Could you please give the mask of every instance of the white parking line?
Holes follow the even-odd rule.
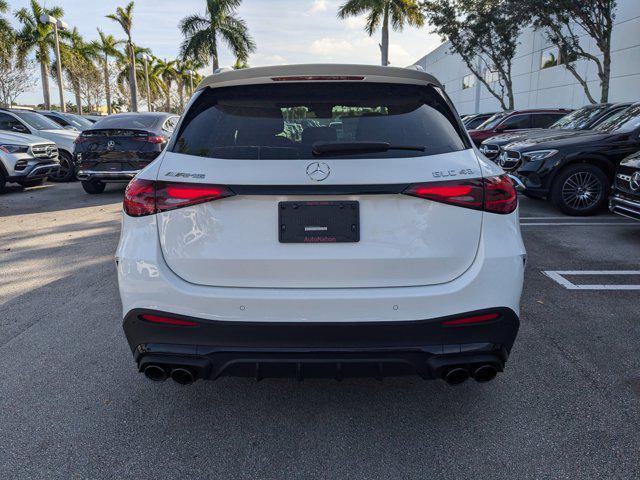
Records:
[[[618,271],[542,271],[542,273],[565,288],[571,290],[640,290],[640,284],[581,284],[577,285],[565,278],[565,275],[577,276],[582,275],[636,275],[640,276],[640,270],[622,270]]]
[[[521,221],[520,226],[536,226],[534,225],[542,226],[587,226],[618,225],[633,225],[635,222],[538,222],[522,223]]]

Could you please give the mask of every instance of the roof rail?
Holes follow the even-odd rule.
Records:
[[[217,68],[213,73],[215,75],[226,72],[233,71],[234,69],[230,67],[219,67],[221,68]]]

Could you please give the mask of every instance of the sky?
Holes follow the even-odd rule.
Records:
[[[246,21],[250,32],[257,44],[257,50],[249,59],[249,66],[256,66],[299,63],[349,63],[380,64],[379,44],[380,30],[370,38],[363,29],[364,18],[337,19],[336,12],[344,0],[244,0],[236,13]],[[193,13],[205,13],[205,0],[135,0],[133,38],[135,43],[151,49],[156,57],[171,59],[176,57],[183,39],[177,27],[181,19]],[[97,37],[96,27],[119,38],[124,36],[119,26],[104,16],[115,11],[116,7],[126,5],[129,0],[40,0],[41,4],[48,6],[61,6],[64,10],[63,20],[72,27],[76,26],[85,39],[92,40]],[[419,29],[407,27],[401,32],[390,31],[390,63],[396,66],[410,65],[440,44],[439,38],[430,32],[429,25]],[[39,81],[35,88],[19,97],[19,101],[26,104],[42,103],[42,93]],[[232,65],[236,60],[224,46],[219,53],[221,66]],[[29,6],[29,0],[9,0],[11,12]],[[52,103],[58,102],[57,87],[51,82]],[[210,73],[210,69],[206,69],[201,73]],[[67,94],[66,99],[73,98]]]

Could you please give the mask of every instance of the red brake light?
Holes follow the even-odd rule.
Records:
[[[232,191],[225,186],[190,183],[166,182],[157,182],[140,179],[133,179],[126,188],[123,207],[126,213],[131,216],[141,216],[148,215],[220,199],[234,195]]]
[[[163,143],[166,141],[165,137],[161,136],[151,135],[146,139],[148,143],[159,144]]]
[[[424,184],[417,184],[411,186],[402,193],[443,203],[451,204],[476,209],[481,209],[483,204],[483,186],[481,178],[472,180],[436,182]]]
[[[271,80],[276,82],[281,81],[357,81],[364,80],[364,76],[327,76],[318,75],[314,76],[290,76],[272,77]]]
[[[477,315],[475,316],[459,318],[451,320],[443,321],[442,324],[444,326],[449,326],[466,325],[480,323],[489,321],[494,320],[501,316],[497,313],[488,313],[490,314]]]
[[[459,180],[421,184],[415,184],[408,187],[403,193],[409,195],[449,204],[501,214],[513,213],[517,206],[517,195],[514,185],[507,175],[471,180]]]
[[[199,324],[195,322],[177,319],[175,318],[166,317],[155,315],[144,314],[139,317],[142,319],[149,322],[156,323],[171,325],[180,326],[198,326]]]
[[[484,179],[485,188],[484,209],[489,212],[504,214],[512,213],[517,207],[517,193],[514,185],[510,178],[506,175],[487,178]]]

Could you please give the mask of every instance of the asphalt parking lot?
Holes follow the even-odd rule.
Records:
[[[562,216],[545,202],[521,198],[521,226],[529,256],[522,305],[522,326],[506,371],[490,384],[467,383],[453,388],[440,381],[425,382],[416,378],[334,380],[256,380],[229,378],[182,387],[170,382],[154,384],[137,373],[120,326],[121,316],[113,257],[118,239],[122,187],[110,186],[104,195],[86,196],[78,183],[48,185],[25,191],[14,189],[0,197],[0,459],[0,478],[61,479],[184,478],[264,479],[303,478],[339,479],[462,478],[548,479],[637,478],[640,474],[640,307],[640,245],[640,223],[606,214],[584,219]]]

